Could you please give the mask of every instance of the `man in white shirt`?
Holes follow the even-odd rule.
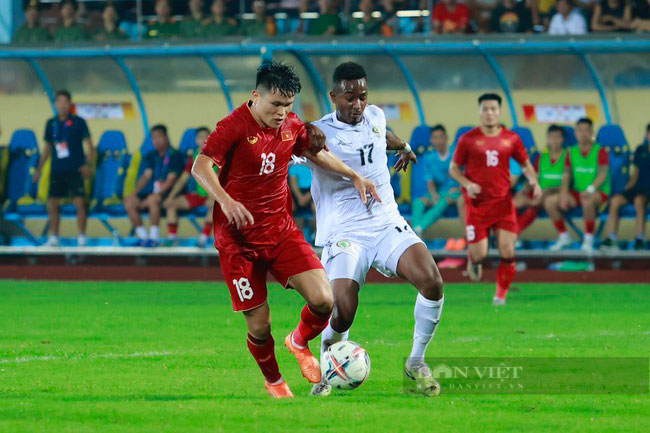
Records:
[[[557,13],[552,18],[549,27],[549,35],[583,35],[587,33],[587,24],[585,18],[579,10],[573,6],[572,0],[558,0],[556,4]]]
[[[381,201],[371,199],[365,206],[356,198],[344,179],[312,165],[312,195],[316,208],[317,235],[315,244],[323,247],[322,261],[333,289],[335,307],[329,324],[322,334],[321,354],[336,341],[346,340],[355,316],[359,299],[359,291],[372,267],[387,276],[399,276],[410,282],[418,291],[414,310],[415,322],[412,349],[405,366],[405,374],[414,381],[417,392],[427,395],[437,395],[441,388],[433,378],[424,356],[440,320],[443,304],[442,279],[434,260],[425,245],[399,213],[391,185],[386,152],[392,150],[400,152],[401,157],[396,166],[397,170],[406,169],[409,162],[417,160],[409,145],[387,130],[385,114],[381,108],[367,104],[368,89],[366,75],[362,66],[349,61],[338,66],[334,72],[333,89],[329,94],[337,110],[314,123],[324,132],[329,150],[375,184]],[[327,395],[332,388],[325,382],[313,386],[312,395]]]

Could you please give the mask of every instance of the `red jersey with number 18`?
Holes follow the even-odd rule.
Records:
[[[277,243],[279,234],[295,227],[291,212],[291,200],[287,180],[288,166],[292,154],[300,155],[310,146],[304,122],[295,113],[290,113],[279,129],[260,127],[250,112],[250,101],[235,109],[229,116],[218,122],[214,130],[207,139],[201,154],[210,157],[219,167],[219,180],[226,192],[235,200],[241,203],[254,217],[254,225],[239,229],[233,224],[229,224],[219,205],[215,204],[213,212],[215,241],[217,247],[221,250],[240,250],[243,245],[249,248],[271,246]]]
[[[476,127],[461,136],[457,144],[453,159],[456,164],[465,167],[464,174],[471,182],[478,184],[481,188],[481,193],[474,199],[469,199],[465,190],[463,192],[466,202],[474,207],[478,207],[502,201],[511,198],[510,173],[510,158],[513,158],[523,166],[528,158],[526,150],[519,136],[503,127],[499,136],[488,136],[483,133],[480,128]]]

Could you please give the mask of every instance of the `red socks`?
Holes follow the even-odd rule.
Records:
[[[315,338],[324,330],[328,323],[331,313],[332,312],[324,314],[322,313],[312,311],[308,304],[301,311],[301,319],[297,327],[293,333],[293,339],[296,344],[300,346],[306,347],[309,341]]]
[[[212,222],[205,222],[203,227],[202,234],[209,237],[211,234],[213,225]]]
[[[561,220],[553,221],[553,223],[555,227],[559,233],[565,233],[567,230],[564,221],[564,219],[559,219]]]
[[[247,336],[247,344],[248,348],[261,370],[267,382],[272,383],[279,381],[282,377],[279,370],[274,351],[274,339],[270,334],[268,340],[260,340],[248,333]]]
[[[585,233],[588,234],[594,234],[595,222],[594,220],[585,220]]]
[[[168,223],[168,235],[172,235],[173,236],[177,234],[178,223]]]
[[[507,293],[514,278],[515,274],[515,265],[514,258],[501,258],[497,273],[497,282],[496,297],[500,299],[505,300]]]
[[[539,212],[539,208],[530,206],[523,213],[518,215],[517,219],[518,225],[518,229],[519,233],[523,232],[537,217]]]

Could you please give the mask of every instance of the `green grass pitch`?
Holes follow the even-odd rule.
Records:
[[[260,372],[245,347],[245,329],[242,317],[232,312],[227,292],[223,283],[41,282],[0,280],[0,432],[77,432],[266,432],[306,431],[321,432],[580,432],[647,432],[650,427],[650,399],[649,395],[444,395],[434,399],[402,393],[402,364],[411,344],[415,291],[403,284],[369,285],[362,289],[360,307],[350,338],[367,348],[373,363],[369,381],[353,392],[338,392],[323,400],[308,397],[309,384],[301,377],[297,365],[282,345],[283,338],[295,326],[302,303],[298,295],[273,286],[270,290],[273,330],[281,370],[297,398],[275,402],[265,395]],[[428,354],[447,356],[649,356],[650,346],[650,285],[518,284],[521,290],[511,293],[507,307],[498,310],[490,305],[493,284],[451,284],[446,287],[446,302],[442,321]]]

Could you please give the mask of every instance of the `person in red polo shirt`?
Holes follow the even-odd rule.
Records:
[[[433,14],[433,33],[443,34],[466,33],[470,19],[470,11],[466,4],[458,4],[457,0],[443,0],[434,7]]]

